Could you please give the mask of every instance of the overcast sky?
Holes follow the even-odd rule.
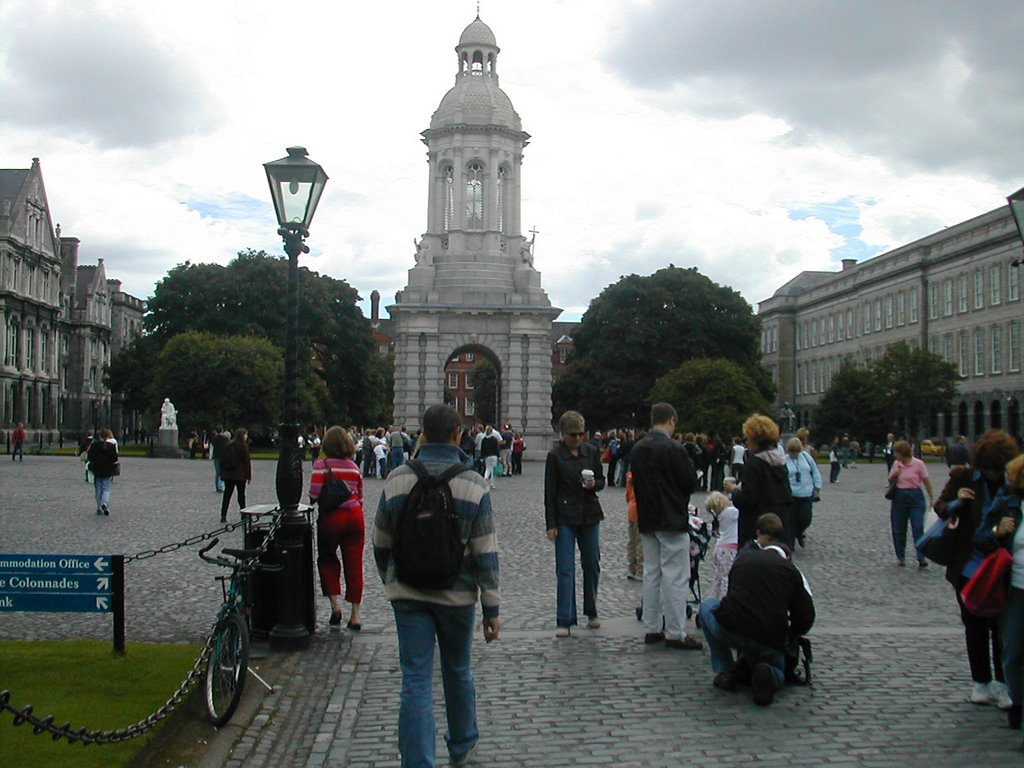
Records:
[[[552,302],[575,321],[601,289],[628,273],[648,274],[670,263],[696,268],[756,304],[802,270],[837,270],[842,257],[864,259],[1005,204],[1005,195],[1024,185],[1024,1],[1000,0],[482,0],[480,13],[501,46],[496,70],[531,139],[523,160],[523,229],[538,229],[534,260]],[[81,241],[80,264],[105,259],[108,277],[120,278],[126,291],[145,299],[170,268],[185,261],[226,263],[242,248],[282,253],[262,165],[301,144],[330,175],[302,264],[353,284],[366,302],[375,288],[389,305],[414,262],[412,241],[426,229],[427,164],[420,134],[455,77],[458,36],[477,14],[474,0],[364,2],[316,0],[3,0],[0,17],[0,168],[27,168],[39,156],[54,222]]]

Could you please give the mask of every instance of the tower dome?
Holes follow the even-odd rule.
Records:
[[[457,125],[499,126],[517,131],[522,131],[521,121],[509,98],[500,88],[496,68],[497,55],[500,51],[492,30],[478,17],[464,29],[455,50],[458,56],[458,69],[454,87],[447,92],[431,119],[430,130]]]

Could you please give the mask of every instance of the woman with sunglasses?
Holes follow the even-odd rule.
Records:
[[[579,549],[583,574],[583,610],[588,619],[588,627],[594,629],[600,626],[596,603],[600,564],[599,524],[604,516],[596,493],[605,487],[600,451],[585,440],[586,432],[584,417],[576,411],[566,411],[559,420],[560,440],[549,453],[546,460],[544,494],[547,538],[555,544],[556,578],[556,637],[569,637],[571,626],[577,624],[577,609],[575,585],[575,547]]]

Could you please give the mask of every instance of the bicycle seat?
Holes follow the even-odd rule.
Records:
[[[261,553],[259,549],[236,549],[226,548],[222,550],[222,554],[241,560],[249,560],[258,557]]]

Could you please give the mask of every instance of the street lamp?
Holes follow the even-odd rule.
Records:
[[[1024,188],[1022,188],[1006,198],[1007,200],[1017,228],[1020,239],[1024,244]],[[1012,262],[1012,266],[1018,266],[1022,263],[1024,263],[1024,259],[1017,259]]]
[[[277,650],[298,650],[308,648],[309,634],[303,621],[302,609],[305,601],[303,550],[310,528],[306,515],[298,509],[302,491],[302,452],[299,446],[298,401],[298,255],[310,252],[304,241],[328,177],[321,167],[310,159],[304,147],[289,147],[287,157],[264,164],[285,251],[289,257],[286,327],[283,420],[279,431],[280,449],[276,477],[276,490],[281,517],[277,548],[284,562],[284,571],[280,574],[277,592],[277,620],[269,635],[271,648]]]

